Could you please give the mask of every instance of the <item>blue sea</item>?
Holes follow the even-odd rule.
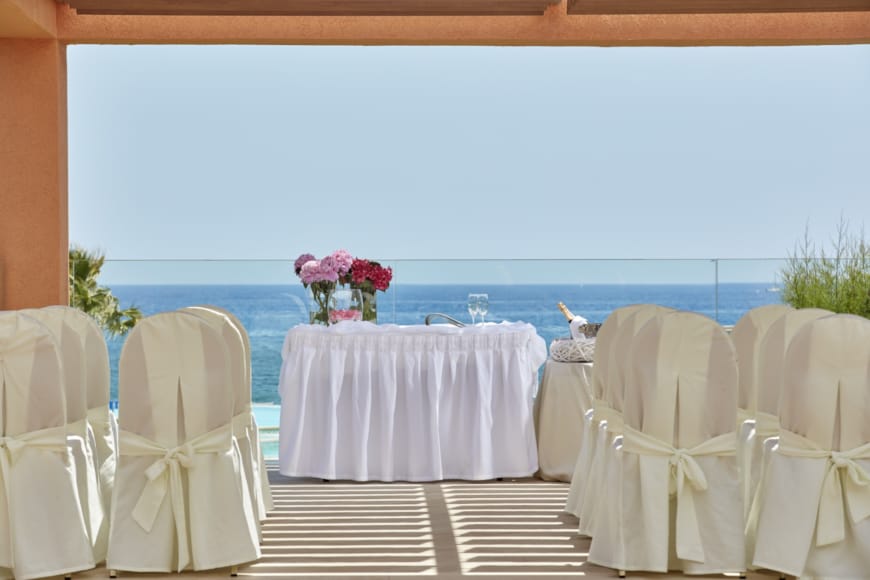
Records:
[[[780,294],[770,291],[766,284],[733,283],[714,285],[459,285],[406,285],[397,286],[378,296],[378,323],[422,324],[427,313],[440,312],[469,323],[466,301],[468,293],[488,292],[490,305],[487,321],[523,321],[533,324],[548,345],[554,338],[568,335],[567,322],[556,306],[562,300],[574,313],[594,322],[602,322],[612,310],[626,304],[651,303],[702,313],[726,325],[734,324],[745,312],[757,306],[780,302]],[[281,364],[281,350],[286,331],[298,324],[307,323],[306,291],[299,284],[289,285],[114,285],[112,290],[124,307],[135,306],[148,315],[194,305],[209,304],[227,308],[239,317],[249,333],[252,349],[253,401],[264,403],[279,403],[278,381]],[[117,398],[117,366],[123,339],[111,339],[109,345],[112,373],[112,399]]]

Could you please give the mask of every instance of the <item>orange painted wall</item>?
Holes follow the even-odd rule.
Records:
[[[68,299],[67,278],[68,239],[66,62],[65,47],[56,40],[36,40],[0,39],[0,264],[3,286],[0,290],[0,309],[13,309],[66,303]]]

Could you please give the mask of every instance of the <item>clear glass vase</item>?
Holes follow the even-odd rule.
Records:
[[[373,289],[369,289],[359,286],[352,285],[352,288],[356,288],[361,292],[363,303],[363,315],[362,320],[377,323],[377,291]]]
[[[309,324],[329,325],[328,299],[335,288],[335,283],[327,282],[315,282],[310,285],[308,289],[308,298]]]
[[[359,321],[363,319],[363,298],[360,289],[345,288],[341,287],[336,289],[330,294],[328,302],[328,318],[330,324],[334,324],[344,321]]]

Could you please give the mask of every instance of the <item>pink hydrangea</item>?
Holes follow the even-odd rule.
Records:
[[[312,261],[317,259],[312,254],[306,253],[302,253],[296,260],[294,264],[294,270],[297,275],[299,275],[301,271],[303,265],[307,262]]]
[[[337,282],[338,276],[331,259],[328,257],[321,260],[311,260],[303,264],[299,274],[303,284],[308,285],[318,282]]]
[[[331,256],[337,272],[339,276],[345,276],[351,269],[354,259],[346,250],[340,249],[334,252]]]

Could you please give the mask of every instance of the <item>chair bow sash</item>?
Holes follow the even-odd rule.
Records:
[[[194,466],[194,458],[197,454],[226,453],[232,448],[232,425],[228,424],[196,437],[177,447],[167,448],[138,434],[123,430],[119,431],[120,456],[155,456],[160,457],[145,470],[147,481],[132,514],[133,519],[147,532],[151,531],[165,497],[169,495],[178,541],[178,571],[185,569],[190,562],[189,542],[186,520],[186,503],[183,493],[182,468],[189,469]]]
[[[251,430],[253,413],[249,404],[246,408],[234,416],[232,420],[232,427],[233,433],[236,438],[249,438]]]
[[[3,521],[8,523],[9,529],[12,529],[11,512],[14,505],[14,499],[10,495],[10,480],[12,468],[24,450],[29,447],[50,452],[65,454],[67,450],[66,441],[66,426],[62,425],[13,436],[0,436],[0,475],[3,481],[3,487],[6,497],[7,512],[4,516]],[[14,549],[10,545],[7,550],[2,550],[6,557],[0,560],[0,566],[7,568],[14,568]],[[10,538],[10,542],[14,541],[14,533]]]
[[[823,483],[819,502],[816,532],[816,546],[823,546],[836,543],[845,539],[844,493],[848,499],[849,513],[852,522],[857,523],[870,517],[870,473],[856,461],[862,459],[870,459],[870,443],[845,451],[835,451],[823,449],[820,445],[796,433],[781,428],[778,452],[787,456],[819,459],[828,458],[828,466]],[[840,473],[845,470],[845,477]]]
[[[91,426],[96,436],[107,438],[112,436],[111,430],[110,411],[107,405],[101,406],[89,409],[87,415],[87,421]]]
[[[702,456],[733,456],[736,452],[737,437],[735,432],[726,433],[707,440],[691,449],[677,448],[649,434],[624,425],[623,452],[644,456],[667,458],[669,469],[669,492],[676,495],[676,551],[678,558],[703,563],[705,559],[695,505],[695,493],[707,490],[708,484],[705,474],[695,458]]]

